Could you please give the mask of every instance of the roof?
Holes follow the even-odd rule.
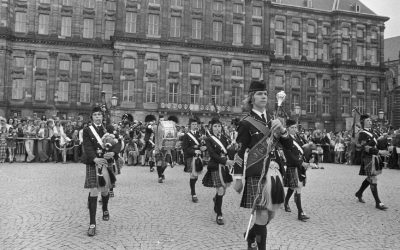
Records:
[[[356,5],[360,5],[360,13],[365,14],[374,15],[378,15],[370,9],[359,0],[312,0],[312,9],[314,9],[326,11],[338,11],[336,10],[343,11],[356,12]],[[302,7],[307,7],[306,2],[307,4],[307,0],[280,0],[281,4]],[[276,0],[272,2],[279,2],[279,0]]]
[[[393,60],[399,60],[400,46],[400,36],[395,37],[384,39],[384,61]]]

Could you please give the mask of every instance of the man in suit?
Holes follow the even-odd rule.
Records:
[[[195,185],[198,179],[199,172],[197,172],[193,165],[194,157],[201,157],[202,152],[206,150],[206,146],[201,146],[200,141],[201,143],[200,135],[198,131],[198,119],[194,118],[189,118],[189,131],[183,136],[182,143],[182,147],[184,154],[185,163],[185,167],[184,171],[190,173],[190,185],[192,200],[195,203],[199,202],[195,190]]]
[[[113,129],[112,126],[105,127],[103,123],[103,114],[100,107],[94,107],[92,111],[92,125],[83,129],[83,147],[85,154],[82,160],[85,165],[86,163],[86,175],[84,187],[86,189],[90,189],[88,200],[88,205],[90,217],[90,225],[88,231],[88,236],[94,236],[96,233],[96,219],[97,201],[98,193],[101,192],[102,200],[103,220],[108,222],[109,218],[108,204],[109,196],[109,189],[112,187],[109,178],[108,171],[102,171],[106,183],[104,187],[100,187],[98,179],[98,169],[108,164],[106,160],[113,158],[120,152],[121,144],[119,143],[113,148],[112,152],[108,152],[101,156],[97,153],[103,149],[101,139],[105,133],[109,132],[113,133]]]

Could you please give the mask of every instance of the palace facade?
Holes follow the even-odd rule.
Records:
[[[385,21],[389,19],[377,15],[358,0],[134,0],[16,0],[2,2],[0,12],[0,114],[7,116],[55,115],[65,119],[76,117],[87,117],[94,104],[105,101],[109,103],[114,95],[117,99],[117,105],[111,108],[115,118],[126,112],[132,113],[136,119],[142,120],[148,113],[177,116],[183,125],[191,113],[208,119],[215,113],[213,102],[217,105],[220,114],[224,120],[242,116],[242,101],[246,96],[250,82],[254,79],[264,80],[268,84],[270,108],[274,110],[276,93],[283,90],[287,93],[284,109],[295,118],[295,106],[301,106],[299,120],[305,128],[319,127],[329,130],[347,129],[352,121],[352,109],[357,106],[361,112],[377,116],[379,109],[385,108],[385,69],[383,55]]]

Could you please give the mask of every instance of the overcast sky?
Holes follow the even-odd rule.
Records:
[[[400,0],[361,0],[364,4],[377,14],[382,16],[386,16],[390,18],[390,20],[385,23],[386,28],[385,31],[385,38],[388,38],[396,36],[400,36],[400,12],[399,14],[400,6]]]

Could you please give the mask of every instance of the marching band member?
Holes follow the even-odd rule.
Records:
[[[144,142],[145,140],[145,145],[143,149],[145,153],[145,158],[148,159],[149,164],[150,168],[150,172],[154,171],[155,162],[154,155],[154,149],[155,145],[154,141],[155,135],[154,136],[153,126],[156,120],[155,116],[153,115],[147,115],[145,118],[146,127],[145,131]]]
[[[226,189],[232,181],[232,177],[230,173],[230,168],[233,167],[234,161],[229,159],[228,158],[228,153],[227,148],[229,144],[228,139],[222,133],[222,125],[218,118],[214,117],[209,123],[211,127],[210,135],[206,139],[206,146],[210,156],[210,159],[207,166],[207,172],[204,177],[202,182],[204,186],[214,188],[216,188],[216,194],[213,199],[214,203],[214,211],[217,213],[216,222],[219,226],[224,224],[224,222],[221,209],[222,205],[223,197],[226,191]]]
[[[198,179],[198,175],[199,175],[201,171],[197,171],[194,163],[196,159],[200,157],[203,151],[207,150],[206,146],[201,146],[200,141],[200,135],[198,132],[198,119],[194,118],[189,118],[189,130],[183,137],[182,142],[182,146],[184,154],[185,163],[185,167],[184,171],[190,173],[190,185],[192,200],[195,203],[199,202],[195,190],[195,185]]]
[[[306,171],[309,166],[310,168],[310,163],[307,163],[308,159],[305,159],[304,150],[303,148],[304,144],[297,135],[297,123],[293,120],[287,119],[286,124],[290,137],[294,140],[291,147],[282,148],[285,155],[287,164],[286,174],[286,178],[284,180],[285,187],[288,187],[288,190],[285,199],[284,207],[286,212],[292,212],[288,204],[289,200],[295,190],[295,201],[298,211],[298,219],[302,221],[308,220],[309,218],[303,211],[301,203],[301,191],[303,186],[304,188],[306,181]]]
[[[269,136],[271,131],[274,135],[275,139],[279,141],[284,148],[286,145],[286,141],[290,140],[286,130],[278,119],[272,121],[266,113],[268,95],[265,83],[260,81],[252,81],[250,85],[248,97],[244,101],[250,110],[249,115],[244,118],[239,122],[237,139],[238,147],[238,152],[235,156],[234,173],[234,177],[235,181],[234,188],[237,192],[241,192],[243,188],[242,177],[245,173],[245,183],[240,206],[246,208],[253,208],[253,204],[258,194],[258,185],[263,171],[264,165],[265,154],[254,154],[257,145],[265,136]],[[260,205],[260,201],[258,198],[255,209],[255,224],[249,231],[247,239],[248,249],[257,249],[262,250],[266,249],[267,225],[275,215],[275,211],[268,210],[266,206]],[[281,184],[278,188],[283,204],[284,194],[283,185],[279,182],[277,185]],[[275,149],[272,153],[279,162],[278,153]],[[245,162],[245,154],[248,149],[248,155],[247,162]],[[250,168],[249,161],[256,162]],[[263,190],[267,182],[262,183]]]
[[[106,132],[113,132],[113,128],[105,127],[103,123],[103,114],[100,107],[94,107],[91,116],[93,124],[83,129],[83,146],[85,154],[82,160],[86,165],[86,174],[84,188],[90,189],[88,200],[88,205],[90,217],[90,225],[88,231],[88,236],[94,236],[96,233],[96,221],[97,199],[99,191],[102,197],[102,202],[103,220],[108,222],[109,218],[108,204],[109,198],[109,189],[111,186],[108,171],[102,171],[106,184],[103,188],[99,184],[98,175],[98,168],[102,168],[104,166],[108,166],[107,160],[112,158],[120,152],[121,145],[114,147],[113,152],[108,152],[104,154],[103,158],[98,157],[97,151],[103,147],[101,139]]]
[[[362,129],[359,133],[358,142],[361,146],[361,162],[359,174],[367,177],[363,182],[360,188],[355,195],[360,203],[366,203],[362,197],[364,191],[365,191],[369,185],[376,203],[376,208],[382,210],[386,210],[387,208],[380,200],[378,195],[377,182],[377,175],[381,174],[383,162],[381,160],[380,156],[388,156],[389,152],[386,150],[378,150],[377,145],[377,141],[378,137],[371,129],[372,125],[372,121],[369,115],[360,115],[360,121]]]

